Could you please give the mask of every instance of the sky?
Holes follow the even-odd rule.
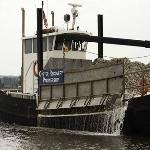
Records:
[[[49,22],[49,27],[51,24],[51,11],[55,11],[55,25],[61,27],[65,27],[63,19],[64,14],[68,13],[71,14],[70,9],[69,3],[81,4],[83,6],[79,8],[78,7],[79,15],[77,19],[77,24],[80,28],[80,30],[91,32],[93,35],[97,35],[97,15],[102,13],[103,17],[104,26],[103,35],[107,37],[126,38],[131,39],[146,40],[150,40],[150,0],[44,0],[44,10]],[[20,75],[21,73],[21,23],[21,8],[25,8],[26,16],[25,35],[34,35],[36,31],[36,8],[41,6],[42,0],[12,0],[14,1],[6,0],[1,0],[0,3],[0,75]],[[135,57],[147,56],[150,55],[150,49],[136,47],[126,46],[120,46],[116,45],[104,44],[104,56],[111,57],[116,57],[120,58],[123,57],[134,58],[133,61],[141,61],[145,63],[149,63],[150,57],[136,58]],[[96,54],[88,53],[87,58],[90,59],[94,59],[97,57],[97,45],[89,43],[88,51]]]

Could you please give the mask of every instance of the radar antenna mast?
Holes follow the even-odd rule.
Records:
[[[68,3],[68,5],[72,6],[71,11],[73,19],[72,26],[72,30],[74,30],[75,23],[76,19],[77,16],[78,18],[78,12],[77,7],[82,7],[82,5],[76,4]]]

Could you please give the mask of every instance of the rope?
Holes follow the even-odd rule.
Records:
[[[145,56],[132,57],[125,57],[128,59],[139,59],[143,58],[150,57],[150,55],[143,55]],[[117,57],[115,57],[107,56],[103,56],[104,58],[108,58],[113,59]],[[91,54],[98,55],[97,53],[86,51],[86,52]],[[124,57],[123,56],[123,58],[124,58]]]

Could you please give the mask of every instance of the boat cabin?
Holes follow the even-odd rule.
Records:
[[[77,55],[78,52],[79,54],[75,57],[77,58],[72,57],[75,59],[85,59],[86,58],[85,54],[87,47],[87,42],[85,41],[64,41],[63,36],[65,33],[74,34],[83,34],[90,35],[86,32],[74,32],[66,31],[68,32],[56,33],[44,34],[43,37],[43,52],[52,52],[52,55],[50,56],[54,56],[54,54],[56,54],[58,55],[54,57],[61,58],[62,56],[60,55],[64,53],[62,52],[66,52],[70,51],[70,54],[73,53],[74,53],[75,50]],[[35,36],[31,36],[33,37],[24,37],[23,40],[23,44],[24,54],[32,54],[37,53],[37,37]],[[71,55],[69,57],[70,59]],[[67,58],[67,53],[66,56]],[[65,49],[66,48],[68,49]]]
[[[58,29],[55,29],[54,32],[43,34],[43,69],[45,65],[46,65],[50,58],[59,58],[78,59],[86,59],[87,42],[85,41],[72,41],[74,40],[68,41],[64,41],[64,34],[66,33],[70,35],[77,34],[90,35],[89,33],[76,30],[63,31]],[[23,48],[23,77],[24,81],[23,86],[23,92],[32,94],[36,92],[37,88],[37,77],[35,77],[34,73],[37,67],[37,64],[35,67],[35,63],[37,60],[37,37],[36,35],[34,36],[24,37],[22,38]]]

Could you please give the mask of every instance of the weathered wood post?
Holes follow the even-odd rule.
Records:
[[[39,75],[39,71],[43,70],[43,44],[42,31],[42,27],[43,29],[42,24],[42,12],[43,14],[42,10],[43,12],[42,8],[37,8],[37,56],[38,70],[38,75]],[[38,100],[40,97],[40,90],[39,81],[39,77],[38,78]]]
[[[98,36],[99,38],[103,37],[103,15],[98,15]],[[98,42],[98,58],[103,58],[103,42]]]
[[[24,58],[23,54],[24,56],[23,43],[23,39],[22,42],[22,61],[21,74],[21,91],[23,94],[23,88],[24,76],[23,78],[24,74],[24,69],[23,71],[24,65]],[[25,37],[25,9],[23,8],[21,8],[22,14],[22,38]]]

